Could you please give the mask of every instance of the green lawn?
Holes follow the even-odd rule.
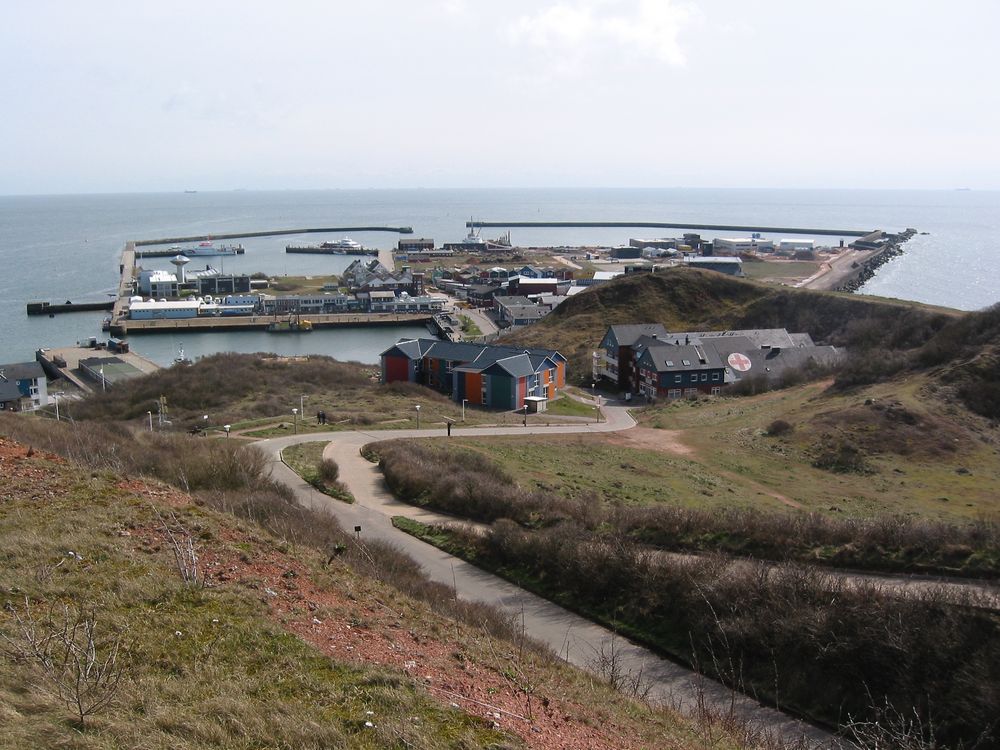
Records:
[[[483,335],[482,331],[476,323],[470,316],[460,314],[459,317],[461,324],[461,329],[464,336],[469,338]]]
[[[557,416],[586,417],[593,419],[597,419],[597,413],[596,408],[592,405],[581,402],[564,395],[548,402],[546,413]]]
[[[326,494],[349,503],[354,503],[354,497],[346,487],[338,481],[331,482],[325,482],[320,474],[319,467],[327,441],[318,441],[293,445],[282,450],[281,455],[284,462],[304,480]]]

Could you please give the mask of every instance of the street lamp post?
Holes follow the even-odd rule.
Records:
[[[417,418],[417,428],[419,431],[420,427],[420,410],[421,406],[418,404],[415,406]]]
[[[293,416],[293,426],[294,434],[297,434],[297,422],[298,408],[292,408]]]
[[[300,405],[299,409],[301,414],[303,415],[303,419],[305,418],[304,403],[304,395],[300,395]]]
[[[202,431],[205,432],[207,431],[207,428],[209,416],[206,414],[207,415],[203,415]]]
[[[54,393],[55,407],[55,416],[57,421],[61,421],[60,420],[59,400],[60,396],[64,395],[65,392],[59,391]]]
[[[527,425],[527,421],[528,405],[529,404],[525,403],[522,408],[523,408],[523,426],[526,427]]]
[[[465,412],[466,403],[468,402],[468,399],[463,398],[462,401],[462,420],[463,424],[466,421]]]
[[[151,432],[153,431],[152,414],[151,410],[148,410],[147,413],[149,425],[149,431]]]

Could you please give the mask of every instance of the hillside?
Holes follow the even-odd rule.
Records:
[[[356,545],[330,518],[282,503],[280,495],[199,493],[196,498],[151,479],[90,468],[0,437],[0,547],[3,551],[0,643],[0,748],[47,747],[102,748],[128,747],[461,748],[747,747],[717,728],[704,731],[668,712],[653,711],[532,647],[515,628],[481,608],[465,611],[452,595],[421,581],[411,562],[386,547]],[[30,435],[73,428],[14,417],[4,421],[4,432],[16,422],[31,422]],[[345,551],[328,560],[334,541]],[[53,438],[67,444],[79,438],[69,434]]]
[[[920,346],[962,314],[955,311],[880,298],[770,286],[709,271],[678,268],[655,274],[639,274],[623,277],[570,298],[540,322],[512,335],[509,340],[523,345],[554,347],[570,358],[571,378],[582,383],[590,378],[590,356],[609,325],[640,322],[659,322],[672,331],[782,327],[794,332],[809,332],[816,342],[841,346],[881,346],[895,350],[910,350]]]

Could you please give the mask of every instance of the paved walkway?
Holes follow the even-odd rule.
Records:
[[[391,515],[403,515],[434,524],[450,518],[401,503],[389,492],[376,465],[360,456],[360,448],[367,443],[398,438],[444,437],[445,429],[437,429],[331,433],[282,437],[257,443],[271,455],[275,478],[291,486],[303,506],[332,513],[347,531],[360,526],[362,539],[377,539],[392,543],[413,558],[431,579],[457,588],[457,594],[467,600],[487,603],[524,620],[525,632],[574,665],[593,672],[598,656],[614,654],[623,672],[640,677],[643,684],[650,686],[649,699],[694,715],[703,704],[725,716],[731,712],[750,720],[754,725],[793,741],[804,737],[812,748],[838,746],[832,734],[794,719],[663,658],[586,619],[396,529],[391,524]],[[280,461],[280,451],[291,444],[314,441],[330,441],[323,455],[338,461],[341,481],[351,490],[357,502],[348,505],[317,492]],[[604,408],[606,422],[544,427],[453,428],[453,437],[466,436],[608,432],[630,429],[635,423],[624,404],[610,404]]]

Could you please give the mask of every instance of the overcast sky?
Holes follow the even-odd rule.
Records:
[[[0,28],[0,194],[278,188],[599,186],[1000,188],[999,0],[557,0],[460,0],[194,1],[4,0]]]

